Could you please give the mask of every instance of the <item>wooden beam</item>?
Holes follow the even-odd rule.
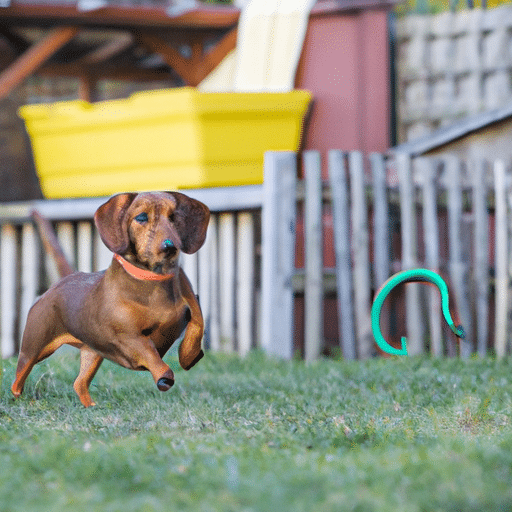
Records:
[[[98,65],[85,67],[75,63],[50,63],[44,65],[37,70],[36,74],[40,76],[55,77],[72,77],[80,79],[85,74],[93,76],[97,81],[102,80],[115,80],[150,81],[161,81],[165,80],[174,81],[173,76],[168,73],[164,73],[160,70],[156,70],[136,68],[126,65],[118,65],[114,64],[107,66]]]
[[[12,25],[21,19],[26,23],[39,25],[43,22],[57,25],[67,23],[72,19],[74,24],[82,26],[99,27],[120,27],[130,29],[144,27],[149,30],[153,30],[158,27],[163,28],[182,28],[191,30],[204,29],[224,29],[234,26],[238,21],[240,14],[240,9],[232,6],[221,6],[198,4],[198,7],[179,16],[172,17],[167,13],[168,5],[147,7],[141,6],[124,6],[118,5],[89,10],[81,10],[77,7],[77,3],[64,3],[54,4],[50,2],[40,3],[30,0],[26,3],[11,2],[11,6],[0,9],[0,20],[3,24]]]
[[[226,34],[222,40],[218,42],[216,46],[203,57],[199,74],[200,82],[214,70],[220,63],[228,53],[235,49],[237,40],[237,28],[234,28]]]
[[[136,32],[136,38],[139,43],[153,53],[158,53],[171,68],[185,81],[187,85],[196,86],[199,82],[196,81],[192,64],[190,60],[182,56],[178,51],[159,36],[148,32]]]
[[[6,69],[0,75],[0,99],[4,98],[18,85],[35,71],[56,52],[74,37],[79,29],[75,27],[60,27],[53,30],[45,37],[40,41],[31,47]]]
[[[211,51],[205,54],[202,41],[196,37],[191,40],[192,55],[190,59],[183,57],[178,51],[159,36],[145,32],[139,32],[136,36],[140,44],[147,48],[151,52],[157,53],[162,56],[166,63],[175,70],[178,74],[188,85],[197,86],[222,60],[228,53],[236,47],[237,35],[237,28],[234,28],[223,37]]]
[[[134,39],[132,33],[123,33],[114,39],[87,54],[79,60],[80,64],[89,65],[94,65],[108,60],[129,48],[134,43]]]

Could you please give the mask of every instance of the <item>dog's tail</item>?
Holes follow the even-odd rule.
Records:
[[[31,215],[36,225],[42,242],[46,252],[52,256],[55,261],[60,277],[64,277],[75,272],[75,270],[68,261],[59,242],[56,234],[51,223],[42,215],[36,210],[32,210]]]

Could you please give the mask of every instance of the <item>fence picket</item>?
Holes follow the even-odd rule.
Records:
[[[22,226],[21,253],[21,286],[20,309],[18,337],[21,337],[25,326],[28,313],[35,301],[39,286],[39,266],[40,262],[39,258],[33,255],[39,254],[39,242],[33,224],[27,224]]]
[[[92,252],[93,236],[92,222],[83,221],[78,223],[77,230],[77,270],[81,272],[91,272],[93,269],[93,254]]]
[[[338,316],[340,345],[342,350],[343,357],[348,360],[352,360],[357,357],[354,324],[352,277],[351,261],[349,205],[347,175],[344,155],[341,151],[331,150],[328,155],[329,161],[328,165],[333,199],[334,238],[336,259],[336,276],[338,303]]]
[[[220,331],[219,278],[217,271],[210,274],[210,320],[207,324],[210,347],[213,350],[220,350],[221,346]],[[218,216],[213,214],[210,218],[210,222],[208,230],[208,238],[210,250],[209,253],[211,266],[215,269],[219,269],[218,232]]]
[[[461,321],[466,333],[464,341],[460,343],[460,356],[469,357],[472,352],[472,321],[470,307],[469,274],[468,261],[464,257],[462,238],[466,234],[462,229],[462,198],[461,175],[461,164],[459,159],[455,157],[446,157],[445,162],[448,188],[449,259],[449,263],[451,279],[453,283],[455,298]]]
[[[477,352],[482,358],[486,355],[488,339],[488,324],[489,314],[488,310],[489,296],[489,263],[488,259],[489,253],[489,228],[487,208],[487,197],[486,166],[484,160],[478,160],[473,167],[473,181],[472,188],[474,223],[475,223],[474,236],[474,244],[475,260],[474,264],[475,286],[476,296],[475,301],[476,317]]]
[[[495,301],[496,305],[495,320],[495,349],[497,357],[503,357],[507,354],[508,318],[508,282],[509,278],[508,273],[508,247],[509,243],[508,238],[507,215],[506,192],[506,174],[504,162],[497,160],[494,165],[495,210],[496,219],[495,240],[495,249],[496,253],[495,258],[496,275],[495,282]]]
[[[424,231],[425,261],[427,268],[439,273],[439,233],[438,220],[437,197],[436,167],[430,159],[422,158],[417,160],[419,174],[423,177],[423,221]],[[438,357],[443,354],[443,339],[441,325],[442,316],[440,295],[438,290],[432,288],[428,290],[428,311],[429,321],[430,347],[431,352],[434,356]]]
[[[235,221],[233,213],[222,213],[219,217],[219,260],[223,263],[219,267],[219,286],[220,325],[221,349],[225,351],[234,351],[235,347],[235,331],[234,327],[235,309],[234,297],[235,285],[235,267],[236,263],[235,254]]]
[[[388,279],[390,266],[389,239],[389,213],[387,193],[386,174],[385,164],[383,155],[378,153],[371,153],[370,158],[373,179],[374,217],[374,255],[375,260],[374,265],[375,270],[374,283],[375,290],[379,287]]]
[[[370,316],[371,292],[369,247],[368,214],[365,193],[365,179],[363,153],[354,151],[349,154],[349,168],[351,183],[352,221],[352,234],[354,290],[356,327],[356,334],[358,339],[359,357],[364,359],[370,357],[374,350]]]
[[[17,235],[16,228],[12,225],[8,224],[4,224],[1,228],[0,263],[0,281],[1,285],[0,296],[1,312],[0,321],[1,343],[1,356],[4,358],[10,357],[15,354],[16,346],[16,312],[17,308],[16,291],[17,284],[16,280],[17,242]]]
[[[252,213],[242,213],[238,215],[237,236],[237,280],[236,293],[237,301],[236,316],[238,351],[242,356],[249,352],[253,345],[254,285],[255,268],[254,255],[255,251],[254,242],[254,218]]]
[[[321,353],[323,342],[323,262],[322,211],[322,189],[320,153],[316,151],[305,151],[304,156],[305,180],[305,322],[304,345],[305,361],[311,361],[317,359]]]
[[[418,266],[417,251],[417,217],[412,165],[410,157],[405,154],[400,154],[397,158],[399,177],[400,203],[401,213],[402,253],[402,269],[408,270]],[[408,342],[408,351],[410,355],[416,355],[424,352],[423,339],[423,322],[422,322],[419,285],[411,284],[406,287],[406,323]]]

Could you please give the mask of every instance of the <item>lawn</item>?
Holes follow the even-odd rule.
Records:
[[[105,362],[90,388],[98,406],[84,410],[71,388],[79,364],[74,352],[54,356],[36,367],[29,378],[23,398],[13,402],[8,388],[14,376],[15,360],[5,361],[0,408],[0,510],[50,511],[279,511],[409,511],[479,511],[512,510],[512,380],[510,360],[478,359],[469,360],[402,357],[355,362],[324,360],[308,365],[298,361],[279,361],[255,352],[246,358],[210,353],[189,373],[176,369],[176,385],[165,394],[158,391],[149,373],[136,373]],[[177,369],[174,354],[166,360]]]

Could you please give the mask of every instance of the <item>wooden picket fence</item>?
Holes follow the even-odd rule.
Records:
[[[458,354],[465,358],[475,352],[482,356],[491,349],[500,357],[510,352],[509,319],[512,312],[510,297],[510,276],[512,265],[510,242],[512,197],[511,180],[504,162],[463,162],[455,157],[411,159],[406,153],[387,157],[374,153],[367,158],[359,152],[330,151],[327,157],[328,180],[322,179],[322,162],[319,152],[309,151],[303,155],[304,183],[295,183],[295,154],[268,154],[265,166],[265,203],[263,211],[263,312],[262,341],[267,350],[290,358],[293,352],[293,333],[297,326],[290,321],[293,298],[303,290],[305,298],[304,357],[309,360],[319,357],[323,349],[323,299],[334,278],[338,309],[339,345],[344,357],[349,359],[370,357],[376,353],[370,321],[371,304],[376,291],[395,271],[425,267],[441,273],[448,281],[466,336],[459,349],[453,336],[443,324],[439,292],[419,284],[410,284],[393,296],[397,302],[404,296],[404,307],[387,306],[384,312],[390,316],[382,319],[383,329],[397,344],[403,334],[407,334],[409,355],[418,354],[427,350],[437,356]],[[297,199],[304,201],[304,240],[305,266],[301,289],[293,284],[298,272],[294,265],[295,241],[291,227],[295,227]],[[325,269],[325,251],[335,251],[335,269]],[[326,231],[328,204],[332,209],[332,234]],[[332,249],[322,240],[322,223],[325,238],[335,238]],[[282,219],[279,224],[272,221],[276,216]]]
[[[242,354],[256,347],[288,359],[300,349],[306,360],[314,360],[325,351],[324,326],[333,319],[324,317],[325,294],[334,294],[339,298],[336,321],[340,352],[346,359],[365,358],[377,354],[370,323],[370,309],[375,291],[393,272],[423,266],[442,273],[448,278],[467,337],[459,346],[463,358],[474,352],[484,356],[490,348],[500,357],[510,352],[508,324],[512,307],[509,290],[512,265],[510,242],[512,195],[510,176],[503,162],[462,162],[454,157],[441,160],[394,155],[347,153],[332,150],[323,161],[319,152],[307,151],[301,155],[303,180],[297,180],[297,155],[289,152],[266,153],[264,185],[244,187],[184,191],[208,204],[213,214],[205,246],[195,255],[183,257],[183,266],[200,298],[206,323],[205,344],[211,350],[237,351]],[[65,252],[79,270],[90,271],[108,267],[112,256],[102,244],[92,221],[93,212],[105,199],[58,200],[0,205],[0,330],[2,354],[5,358],[17,352],[26,315],[35,298],[57,278],[55,269],[43,251],[29,216],[34,207],[54,222]],[[444,327],[437,290],[411,283],[393,295],[383,310],[382,329],[389,342],[398,342],[401,335],[407,335],[409,354],[418,354],[427,350],[438,356],[460,353],[451,335]],[[304,295],[304,330],[297,322],[297,299]],[[297,268],[298,261],[304,261],[304,268]]]

